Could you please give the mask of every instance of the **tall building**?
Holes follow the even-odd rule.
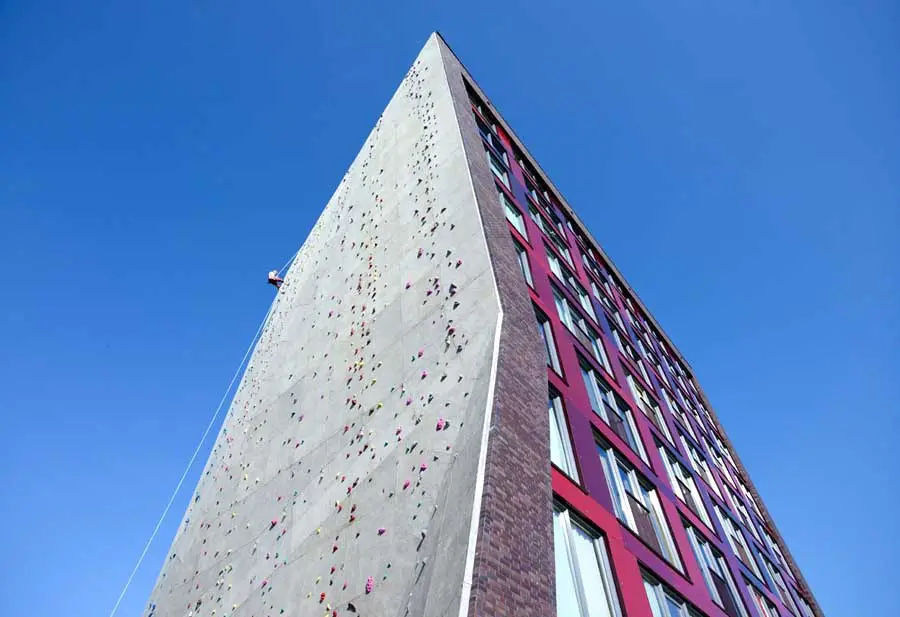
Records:
[[[817,604],[686,361],[441,37],[434,33],[405,77],[290,267],[154,589],[145,616],[273,617],[280,615],[595,617],[822,617]]]

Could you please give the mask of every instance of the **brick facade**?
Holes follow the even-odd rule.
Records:
[[[458,60],[442,42],[443,58],[454,102],[504,314],[502,327],[486,468],[469,614],[474,617],[484,615],[495,617],[544,617],[555,614],[554,598],[551,475],[548,460],[550,450],[547,417],[547,378],[542,345],[535,326],[533,310],[520,271],[504,214],[497,199],[492,176],[485,159],[463,80],[464,70]]]

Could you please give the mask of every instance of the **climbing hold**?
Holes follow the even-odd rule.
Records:
[[[366,581],[365,588],[365,593],[368,594],[372,592],[374,585],[374,580],[372,576],[369,576]]]
[[[386,533],[386,529],[384,527],[380,527],[379,529],[378,527],[377,534],[380,536],[385,534]]]

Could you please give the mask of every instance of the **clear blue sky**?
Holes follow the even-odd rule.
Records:
[[[0,615],[106,616],[272,295],[264,276],[295,252],[430,31],[440,30],[577,209],[690,361],[829,617],[896,614],[898,603],[898,413],[900,288],[900,6],[896,2],[808,0],[629,2],[331,2],[126,2],[6,0],[0,4],[0,404],[4,431],[0,457]],[[197,477],[193,473],[119,613],[136,616],[143,606]]]

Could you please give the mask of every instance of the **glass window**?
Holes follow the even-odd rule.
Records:
[[[557,506],[554,510],[554,544],[556,575],[557,617],[617,617],[619,613],[606,547],[602,539],[575,521],[567,510]]]
[[[533,221],[538,227],[542,232],[546,233],[547,228],[542,217],[536,207],[529,201],[529,214]]]
[[[638,406],[664,436],[670,441],[673,441],[667,425],[659,407],[646,390],[636,381],[632,375],[626,374],[630,388]]]
[[[575,569],[573,564],[574,559],[567,540],[567,533],[562,514],[558,511],[554,511],[554,547],[556,582],[556,605],[557,617],[580,617],[582,613],[579,601],[579,593]]]
[[[529,286],[533,287],[533,282],[527,252],[514,238],[513,241],[521,271],[525,280]]]
[[[554,301],[561,321],[568,329],[574,332],[575,326],[571,310],[566,300],[559,291],[553,288]]]
[[[746,617],[746,613],[734,584],[724,556],[690,525],[686,525],[686,529],[694,555],[702,572],[707,588],[714,602],[721,607],[731,617]]]
[[[504,164],[494,153],[489,150],[485,150],[489,165],[494,176],[508,188],[510,188],[510,183],[508,173]]]
[[[761,617],[780,617],[776,607],[753,585],[747,582],[747,586],[754,603]],[[813,617],[811,614],[809,617]]]
[[[545,246],[545,250],[551,272],[561,281],[565,281],[563,269],[558,259],[553,251],[549,247]]]
[[[760,519],[764,518],[762,514],[761,510],[755,498],[741,478],[737,478],[737,482],[748,501],[749,502]]]
[[[798,596],[799,601],[802,612],[804,617],[816,617],[811,605],[801,596]]]
[[[748,511],[739,496],[726,485],[725,484],[726,492],[735,506],[735,510],[744,526],[744,527],[748,529],[758,542],[762,543],[762,539],[751,518]]]
[[[574,263],[566,241],[561,237],[559,233],[553,226],[546,223],[543,217],[533,203],[529,202],[529,212],[532,219],[542,231],[551,241],[569,265],[574,268]]]
[[[583,363],[581,367],[583,379],[587,390],[593,411],[605,421],[620,438],[628,444],[630,448],[646,461],[646,456],[638,435],[638,431],[631,413],[624,401],[614,393],[603,377],[602,377],[588,365]]]
[[[591,289],[593,294],[601,303],[608,311],[612,312],[616,310],[614,304],[610,298],[605,292],[601,291],[600,287],[595,281],[591,280]]]
[[[483,139],[485,139],[497,152],[504,160],[504,162],[508,164],[508,159],[503,144],[497,134],[497,126],[492,122],[490,127],[476,115],[475,118],[478,129]]]
[[[584,327],[584,331],[591,343],[590,347],[596,360],[603,366],[605,370],[611,374],[612,372],[602,339],[600,337],[592,328]],[[580,324],[584,325],[583,319]]]
[[[760,558],[775,586],[775,590],[782,602],[793,614],[797,614],[798,609],[789,591],[786,583],[778,568],[767,559],[760,554]],[[758,576],[760,576],[758,571],[754,569]]]
[[[506,218],[521,235],[527,239],[528,238],[527,231],[523,216],[516,205],[514,205],[502,191],[498,192],[500,201],[504,208]]]
[[[635,349],[627,339],[627,336],[623,336],[617,329],[613,328],[612,331],[614,339],[621,353],[637,366],[645,383],[651,383],[646,369],[640,356]]]
[[[714,508],[723,527],[728,541],[733,551],[744,564],[760,578],[762,577],[757,565],[753,558],[748,545],[738,525],[716,504]]]
[[[692,438],[697,439],[695,432],[684,411],[672,397],[666,389],[662,388],[663,395],[667,406],[672,414],[674,416],[679,420],[691,436]]]
[[[680,562],[655,489],[624,460],[619,457],[609,446],[598,442],[597,448],[616,511],[617,517],[648,546],[674,566],[680,569]]]
[[[721,500],[722,497],[718,485],[713,478],[707,462],[697,448],[687,441],[683,434],[681,440],[686,452],[688,453],[688,458],[694,471],[700,475],[709,487],[718,495]]]
[[[569,314],[577,327],[572,332],[584,347],[589,350],[597,361],[610,375],[612,372],[602,339],[580,314],[572,310],[570,306],[566,303]]]
[[[551,390],[548,404],[550,427],[551,461],[556,466],[574,480],[578,481],[578,475],[571,444],[565,413],[560,395]]]
[[[568,283],[570,287],[578,298],[579,302],[586,313],[596,321],[597,317],[588,293],[577,281],[572,275],[569,275],[566,282]]]
[[[644,586],[651,609],[652,617],[700,617],[697,612],[671,590],[647,572],[643,572],[644,580]]]
[[[707,439],[704,436],[703,441],[706,447],[713,459],[714,463],[721,473],[723,477],[733,486],[736,486],[735,481],[723,458]]]
[[[536,311],[536,316],[539,332],[544,343],[547,363],[557,374],[561,374],[561,368],[553,334],[552,326],[548,319]]]
[[[761,527],[761,532],[765,540],[766,545],[767,545],[772,553],[776,558],[780,566],[787,569],[787,564],[782,552],[778,545],[764,527]]]
[[[659,449],[667,471],[673,491],[679,499],[687,505],[708,527],[712,527],[706,508],[692,476],[688,470],[664,447],[660,445]]]

